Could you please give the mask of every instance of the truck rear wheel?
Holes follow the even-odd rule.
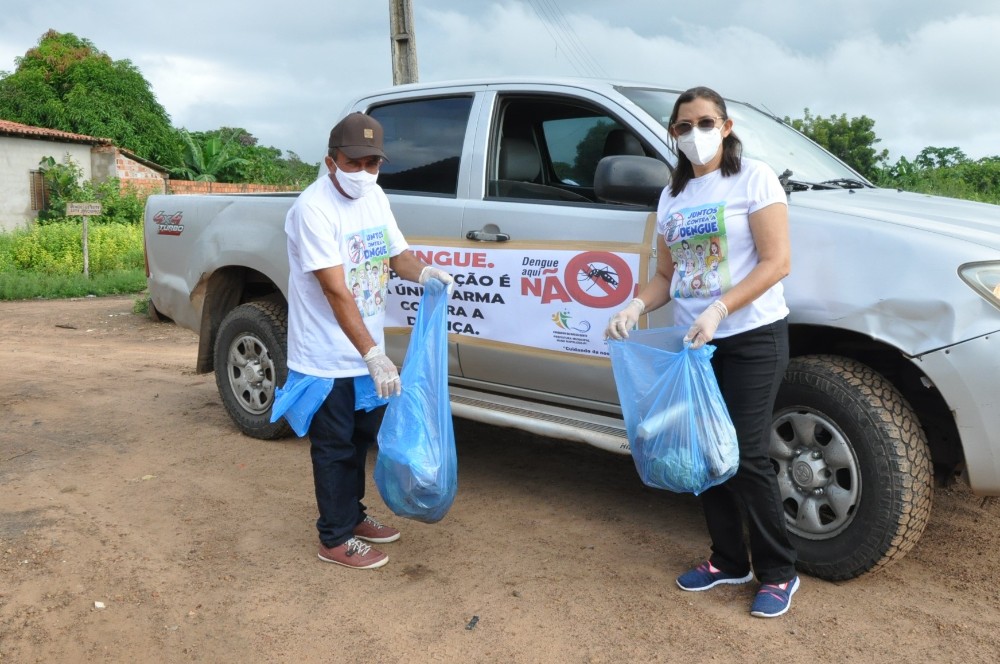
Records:
[[[214,363],[217,387],[227,412],[241,431],[251,437],[268,440],[286,437],[292,432],[284,418],[272,424],[270,418],[276,388],[284,383],[287,376],[286,352],[287,344],[287,311],[282,304],[271,301],[259,301],[240,305],[227,314],[219,328],[214,347]]]
[[[769,453],[776,468],[788,528],[799,555],[799,568],[810,575],[829,580],[844,580],[886,565],[900,558],[916,544],[929,519],[932,497],[932,471],[926,437],[913,410],[899,392],[882,376],[859,362],[836,356],[806,356],[792,359],[776,400]]]

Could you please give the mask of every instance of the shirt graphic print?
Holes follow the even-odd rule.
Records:
[[[674,272],[671,287],[672,298],[717,298],[731,286],[731,277],[727,260],[728,246],[726,237],[725,214],[726,202],[722,201],[679,210],[671,214],[660,231],[664,236],[673,258]]]
[[[362,317],[374,316],[384,312],[386,307],[386,299],[390,269],[389,262],[389,249],[387,241],[387,230],[385,226],[378,226],[353,234],[347,240],[347,249],[345,271],[348,286],[351,290]]]

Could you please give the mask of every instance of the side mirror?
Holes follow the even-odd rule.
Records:
[[[639,156],[623,155],[605,157],[600,160],[596,168],[594,184],[595,193],[602,201],[652,207],[657,205],[660,194],[671,178],[671,172],[667,164],[654,158]]]

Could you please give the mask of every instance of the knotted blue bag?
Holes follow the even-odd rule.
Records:
[[[715,346],[707,345],[693,351],[683,343],[686,326],[631,331],[627,341],[608,340],[613,370],[634,462],[641,480],[650,487],[695,495],[732,477],[738,469],[739,455],[737,436],[711,365]]]
[[[390,399],[378,436],[378,453],[374,473],[375,483],[384,502],[396,515],[433,524],[443,518],[452,505],[457,489],[457,459],[448,385],[447,330],[447,314],[448,294],[445,286],[437,279],[429,279],[425,285],[401,373],[402,394]]]

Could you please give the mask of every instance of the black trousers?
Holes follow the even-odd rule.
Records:
[[[319,518],[316,523],[320,541],[327,547],[337,546],[353,536],[353,528],[367,517],[363,500],[365,493],[367,451],[375,443],[385,410],[384,406],[371,411],[355,410],[354,378],[336,378],[330,394],[315,414],[309,428],[310,448]]]
[[[752,569],[760,583],[782,583],[794,577],[796,553],[788,537],[775,470],[768,456],[772,411],[778,389],[789,361],[788,323],[785,319],[744,333],[711,341],[717,348],[712,358],[712,364],[737,434],[740,453],[739,469],[733,478],[702,493],[701,499],[712,544],[711,563],[717,568],[731,574],[744,575]],[[748,549],[745,530],[750,534]]]

